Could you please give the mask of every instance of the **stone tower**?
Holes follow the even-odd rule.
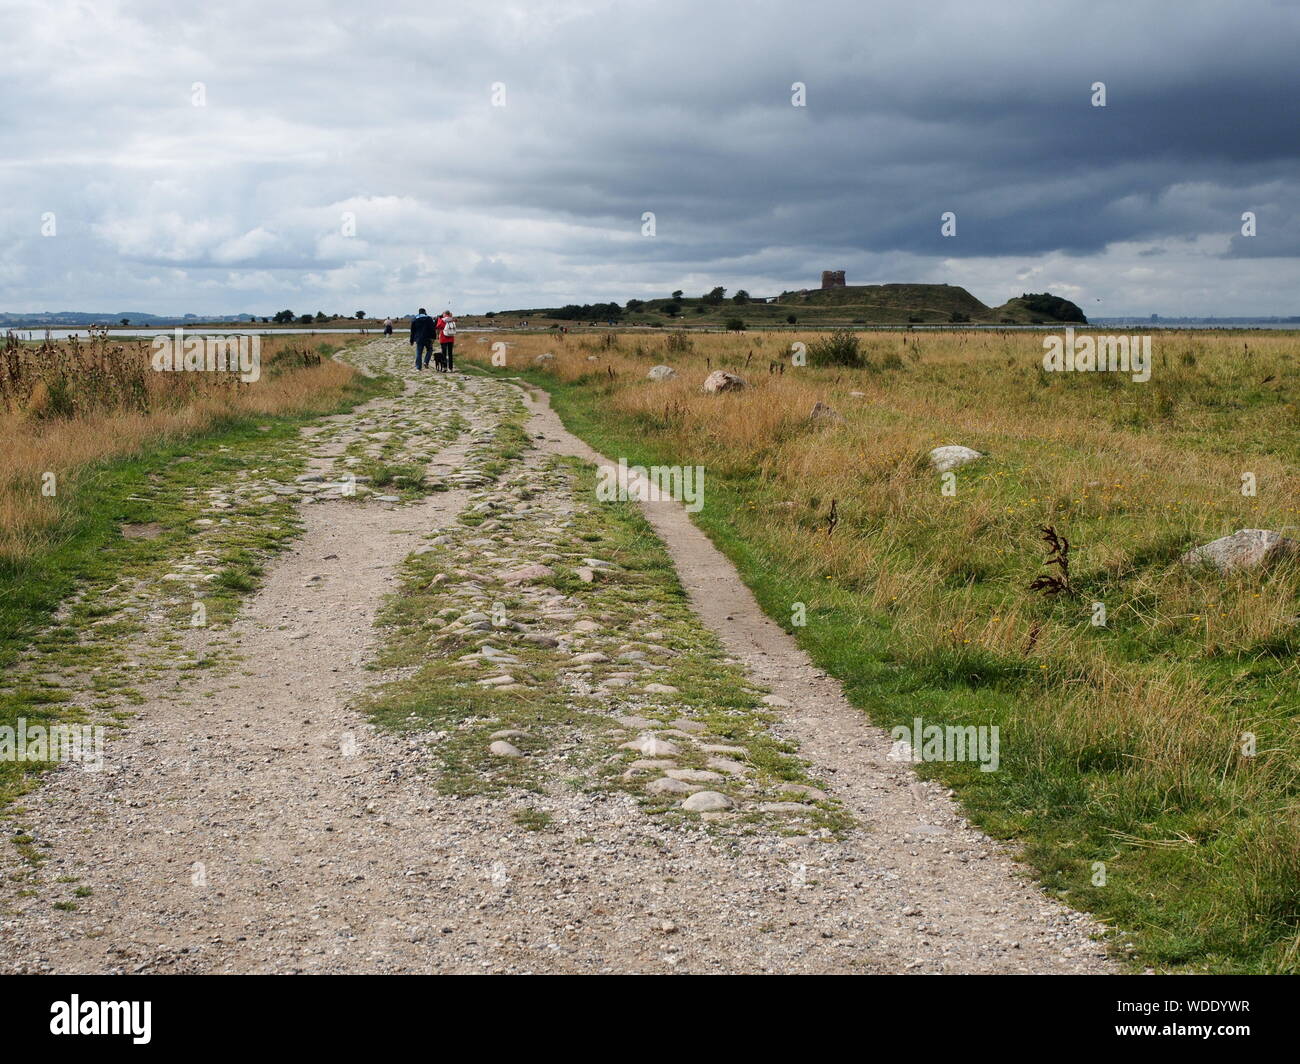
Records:
[[[837,287],[846,286],[845,270],[827,270],[822,272],[821,281],[821,288],[826,289]]]

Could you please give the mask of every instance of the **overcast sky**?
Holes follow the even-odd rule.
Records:
[[[370,2],[7,0],[0,1],[0,311],[77,310],[156,313],[409,312],[419,304],[467,312],[744,288],[756,295],[818,285],[821,269],[846,268],[850,283],[953,282],[993,305],[1026,291],[1049,290],[1077,301],[1088,315],[1300,315],[1300,58],[1300,4],[1290,0],[864,2],[568,0]],[[1257,236],[1241,236],[1243,211],[1256,212]],[[943,212],[956,213],[956,236],[940,236]],[[1093,106],[1093,83],[1105,83],[1106,107]],[[792,105],[794,82],[806,85],[806,106]],[[643,212],[654,212],[655,235],[643,235]]]

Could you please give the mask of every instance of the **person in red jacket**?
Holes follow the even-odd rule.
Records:
[[[444,316],[439,314],[434,323],[435,340],[434,363],[436,371],[443,371],[446,369],[442,346],[442,333]]]
[[[446,371],[450,372],[454,370],[454,345],[457,328],[453,313],[448,309],[443,312],[439,319],[438,334],[442,359],[442,368]]]

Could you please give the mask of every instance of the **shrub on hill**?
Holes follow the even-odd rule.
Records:
[[[1033,294],[1022,294],[1020,300],[1030,311],[1050,316],[1062,321],[1086,323],[1086,319],[1080,308],[1069,300],[1045,292]]]

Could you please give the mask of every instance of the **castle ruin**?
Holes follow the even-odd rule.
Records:
[[[845,270],[826,270],[822,272],[821,279],[821,289],[827,289],[846,286]]]

